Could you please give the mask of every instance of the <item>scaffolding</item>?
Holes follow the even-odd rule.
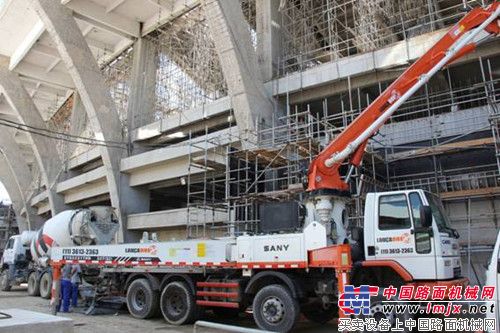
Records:
[[[186,182],[187,194],[187,238],[210,238],[229,234],[227,221],[228,213],[228,207],[225,199],[226,193],[226,150],[225,146],[226,142],[231,141],[230,132],[228,133],[228,137],[214,136],[209,133],[207,126],[203,136],[195,138],[192,132],[189,133],[188,160],[188,170]]]
[[[148,37],[156,46],[158,55],[158,67],[156,79],[156,103],[155,118],[160,119],[176,113],[181,113],[192,109],[227,95],[227,89],[220,64],[216,53],[214,43],[210,35],[204,13],[200,5],[185,14],[160,27]]]
[[[109,63],[104,65],[101,69],[101,71],[105,79],[105,82],[108,87],[116,108],[120,121],[122,124],[122,128],[127,129],[126,125],[127,121],[128,102],[130,93],[131,74],[133,59],[133,47],[130,47]]]
[[[280,6],[282,20],[281,25],[281,39],[282,51],[279,63],[279,75],[303,70],[327,62],[337,60],[341,58],[378,49],[387,45],[429,32],[438,30],[455,23],[463,16],[463,0],[457,0],[331,0],[282,0]],[[471,6],[479,5],[476,0],[466,1]],[[482,1],[483,6],[492,1]]]

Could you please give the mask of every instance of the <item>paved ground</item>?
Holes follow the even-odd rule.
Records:
[[[164,320],[160,318],[144,320],[139,320],[132,317],[125,311],[120,311],[116,314],[88,316],[80,313],[59,314],[63,316],[74,319],[76,333],[85,333],[104,332],[108,333],[157,332],[182,333],[189,333],[193,332],[193,326],[184,326],[180,327],[168,325]],[[49,301],[38,297],[31,297],[27,295],[26,288],[18,287],[9,292],[0,292],[0,309],[14,308],[18,308],[45,313],[50,313]],[[321,326],[312,324],[303,319],[295,331],[300,333],[317,332],[336,332],[336,327],[332,324],[323,325]],[[232,324],[249,327],[255,327],[250,318],[241,318],[230,323]],[[203,318],[209,321],[218,321],[214,317]],[[209,330],[199,330],[199,332],[209,332]]]

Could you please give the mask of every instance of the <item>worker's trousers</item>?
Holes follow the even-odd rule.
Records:
[[[77,307],[78,299],[78,295],[79,283],[71,283],[71,295],[72,297],[71,302],[71,306],[73,307]]]
[[[59,311],[61,311],[61,307],[63,312],[67,312],[69,311],[71,292],[71,281],[69,280],[62,279],[61,282],[61,300],[60,304]]]

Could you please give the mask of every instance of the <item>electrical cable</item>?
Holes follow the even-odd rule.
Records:
[[[0,126],[3,126],[13,128],[22,131],[41,136],[61,141],[65,141],[68,142],[88,145],[103,146],[109,147],[113,148],[126,149],[125,144],[122,146],[111,144],[107,144],[106,141],[88,138],[80,138],[88,141],[82,141],[68,138],[64,138],[65,134],[63,133],[59,133],[60,136],[53,135],[35,131],[30,129],[24,128],[23,125],[17,124],[19,125],[14,125],[6,123],[2,123],[2,120],[0,120]]]
[[[123,144],[123,142],[113,141],[108,141],[91,138],[74,135],[60,132],[48,129],[49,128],[41,128],[24,124],[20,123],[11,120],[5,119],[1,119],[0,117],[0,122],[6,122],[15,125],[17,125],[25,127],[32,129],[46,132],[55,134],[62,135],[69,137],[82,139],[87,140],[96,141],[100,141],[105,143],[122,144]]]

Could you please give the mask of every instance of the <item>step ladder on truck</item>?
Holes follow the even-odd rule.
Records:
[[[451,228],[438,197],[422,190],[397,191],[366,194],[364,228],[353,229],[349,237],[345,225],[349,182],[355,168],[359,167],[368,141],[397,109],[438,71],[455,60],[473,51],[477,45],[499,35],[500,2],[495,1],[489,7],[472,9],[432,47],[397,79],[313,160],[309,168],[306,198],[300,205],[306,209],[302,220],[294,221],[302,224],[301,232],[275,233],[271,232],[216,239],[52,248],[51,262],[56,287],[59,279],[61,266],[67,263],[80,263],[100,267],[102,276],[118,291],[125,295],[130,313],[137,318],[148,318],[160,311],[169,323],[179,325],[194,322],[201,309],[209,309],[221,315],[235,315],[251,307],[257,327],[271,331],[286,332],[292,330],[301,313],[310,320],[322,323],[345,314],[338,310],[338,299],[346,284],[379,286],[422,285],[464,285],[469,282],[462,275],[457,232]],[[300,219],[284,210],[282,214],[261,214],[261,223],[265,223],[266,215],[273,216],[282,215],[284,219]],[[377,302],[371,301],[372,315],[393,320],[394,316],[377,312]],[[351,166],[346,175],[341,175],[341,166],[347,162]],[[57,302],[59,296],[54,291],[53,302]]]

